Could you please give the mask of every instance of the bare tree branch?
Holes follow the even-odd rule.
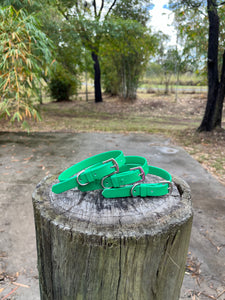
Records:
[[[219,7],[225,4],[225,0],[224,2],[222,2],[218,4],[217,3],[217,7]]]
[[[117,1],[118,0],[114,0],[107,13],[105,17],[105,19],[106,19],[111,11],[115,5]]]
[[[93,0],[93,1],[92,5],[93,3],[95,17],[97,17],[97,11],[96,4],[96,0]]]
[[[103,10],[104,4],[104,0],[102,0],[100,9],[98,15],[99,19],[100,18],[102,10]]]

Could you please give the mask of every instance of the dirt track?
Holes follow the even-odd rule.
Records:
[[[0,298],[13,291],[9,299],[34,300],[39,300],[38,276],[36,266],[36,248],[31,195],[37,183],[48,174],[58,173],[78,161],[96,153],[114,149],[122,149],[126,155],[144,155],[148,160],[150,164],[167,169],[173,174],[181,177],[188,182],[192,190],[194,214],[194,219],[186,271],[180,299],[209,299],[209,295],[212,299],[225,300],[225,263],[224,259],[225,255],[225,187],[218,182],[181,148],[174,146],[169,139],[160,136],[143,134],[79,133],[35,133],[30,135],[19,133],[0,133],[0,174],[1,192],[0,207],[2,214],[0,221]]]

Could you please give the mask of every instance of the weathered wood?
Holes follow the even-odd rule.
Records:
[[[46,300],[132,300],[143,300],[147,299],[158,300],[178,300],[183,279],[192,221],[192,213],[190,189],[186,183],[178,178],[173,178],[174,190],[171,196],[138,198],[128,198],[104,199],[99,190],[85,193],[73,190],[57,195],[51,192],[51,185],[56,182],[56,176],[48,176],[38,185],[33,194],[33,201],[36,230],[41,299]]]

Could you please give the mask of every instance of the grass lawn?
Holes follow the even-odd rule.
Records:
[[[84,93],[80,93],[78,97],[72,101],[66,102],[50,102],[46,98],[44,104],[39,107],[43,121],[39,122],[30,121],[30,131],[45,131],[53,132],[57,131],[70,132],[112,132],[121,133],[138,132],[163,135],[169,137],[177,145],[181,146],[225,185],[225,131],[221,129],[217,130],[212,133],[197,133],[196,130],[202,119],[206,103],[206,93],[186,94],[178,94],[178,98],[176,102],[174,93],[166,96],[162,94],[140,92],[135,102],[126,102],[122,101],[117,97],[110,97],[104,94],[102,103],[94,103],[94,93],[89,93],[87,102]],[[1,131],[22,131],[21,126],[17,123],[12,124],[5,120],[0,120]]]

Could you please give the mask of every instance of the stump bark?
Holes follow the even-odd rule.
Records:
[[[74,189],[57,195],[51,192],[51,186],[57,182],[57,176],[48,176],[39,183],[33,194],[33,202],[36,232],[40,292],[42,300],[163,300],[178,300],[183,279],[192,223],[192,209],[190,188],[182,179],[173,177],[173,195],[160,197],[106,199],[101,195],[101,191],[81,192]]]

